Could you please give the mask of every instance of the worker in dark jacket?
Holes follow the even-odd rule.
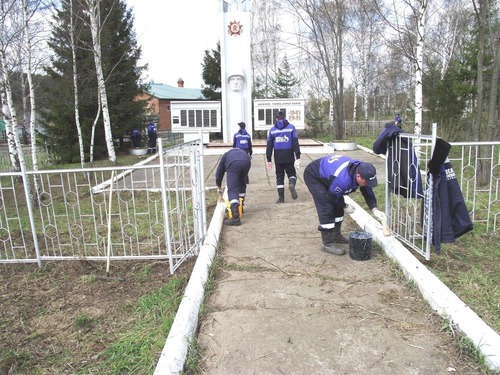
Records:
[[[218,165],[215,176],[219,194],[222,194],[222,183],[224,175],[227,173],[227,192],[231,213],[231,218],[224,221],[225,225],[237,226],[242,224],[241,223],[239,212],[240,198],[244,201],[246,195],[247,179],[251,164],[250,156],[244,150],[237,148],[233,148],[223,154],[223,155]]]
[[[296,181],[297,183],[296,171],[300,166],[300,158],[301,154],[299,144],[297,132],[293,124],[288,122],[283,111],[278,111],[275,124],[268,133],[266,155],[268,170],[272,169],[271,157],[274,149],[274,158],[276,170],[276,178],[278,195],[278,199],[277,203],[284,203],[284,184],[285,172],[288,177],[289,187],[292,199],[297,199],[298,195],[296,191]]]
[[[139,148],[142,139],[142,135],[140,131],[134,128],[131,132],[131,138],[133,145],[134,148]]]
[[[388,186],[391,192],[406,198],[422,198],[423,194],[423,190],[422,179],[416,154],[414,150],[412,142],[406,137],[399,137],[399,134],[404,133],[400,127],[400,117],[398,116],[394,122],[386,123],[384,128],[372,146],[375,154],[387,154],[386,162],[388,181]],[[391,146],[388,153],[386,151]]]
[[[154,122],[150,121],[147,127],[148,143],[147,154],[149,154],[156,153],[156,152],[157,130],[156,125]]]
[[[359,188],[368,206],[379,220],[385,219],[385,214],[377,208],[377,200],[372,190],[377,184],[376,168],[371,164],[340,155],[330,155],[315,160],[306,167],[304,173],[304,180],[314,200],[319,220],[318,229],[321,233],[324,252],[336,255],[342,255],[346,253],[342,245],[350,243],[341,233],[341,227],[345,212],[350,214],[354,212],[354,207],[345,203],[344,196],[354,192]]]
[[[240,130],[234,134],[233,139],[233,148],[239,148],[247,152],[251,158],[253,153],[252,148],[252,142],[250,134],[246,131],[246,124],[243,122],[238,123]]]
[[[395,124],[401,128],[402,126],[402,119],[400,115],[401,114],[397,114],[395,118]]]

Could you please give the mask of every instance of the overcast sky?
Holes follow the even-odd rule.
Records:
[[[179,78],[183,79],[187,88],[200,88],[202,84],[202,65],[205,49],[215,49],[222,30],[220,23],[219,0],[125,0],[127,7],[133,11],[134,17],[134,24],[137,35],[138,44],[142,49],[142,63],[147,63],[149,67],[146,79],[176,87]]]

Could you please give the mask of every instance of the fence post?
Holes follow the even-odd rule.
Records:
[[[200,129],[199,135],[201,136],[198,144],[194,140],[189,147],[190,157],[190,167],[191,189],[193,204],[193,216],[194,220],[195,240],[197,244],[196,255],[198,255],[200,245],[204,235],[203,220],[203,215],[202,211],[203,204],[201,191],[204,190],[203,179],[200,175],[202,162],[198,156],[199,144],[202,144],[202,133]]]
[[[425,259],[428,260],[430,259],[430,250],[432,241],[433,231],[433,199],[434,201],[433,193],[434,183],[432,174],[429,174],[427,180],[427,184],[426,188],[427,192],[427,204],[423,206],[426,211],[423,216],[427,218],[426,224],[422,227],[425,240],[425,252],[426,254]],[[436,142],[437,134],[437,123],[433,123],[431,131],[431,151],[430,158],[432,158]]]
[[[204,175],[205,177],[204,168],[204,163],[203,140],[203,132],[201,128],[199,131],[200,140],[199,147],[199,165],[201,188],[202,213],[202,226],[203,234],[202,232],[203,237],[206,235],[207,231],[206,204],[206,195],[205,182]]]
[[[173,274],[174,272],[172,253],[170,235],[170,231],[168,217],[168,204],[167,189],[165,175],[165,165],[162,140],[161,137],[158,141],[158,151],[160,163],[160,180],[161,194],[163,214],[165,243],[169,259],[170,274]]]

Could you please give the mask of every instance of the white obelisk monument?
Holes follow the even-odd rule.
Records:
[[[234,134],[239,130],[238,122],[245,122],[247,133],[252,134],[252,78],[250,48],[250,16],[251,0],[220,0],[220,9],[222,13],[222,22],[223,26],[221,40],[221,76],[222,98],[222,127],[224,143],[232,143]]]

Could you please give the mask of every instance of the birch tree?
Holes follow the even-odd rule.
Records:
[[[428,6],[428,0],[419,0],[415,9],[417,29],[416,30],[416,41],[415,58],[414,62],[415,66],[415,115],[414,134],[421,134],[423,111],[423,93],[422,89],[423,81],[423,64],[424,42],[424,38],[427,4]]]
[[[0,20],[0,85],[2,104],[2,110],[5,122],[8,148],[11,164],[14,170],[19,171],[24,168],[24,159],[17,130],[17,115],[13,104],[12,95],[12,91],[10,83],[7,53],[16,39],[18,40],[20,35],[20,30],[15,28],[11,18],[13,14],[17,14],[19,10],[15,1],[0,1]]]
[[[78,135],[78,139],[80,156],[80,162],[83,169],[85,166],[85,156],[83,138],[81,126],[80,122],[79,109],[79,101],[78,78],[78,72],[76,54],[76,31],[74,19],[75,17],[73,0],[70,0],[69,4],[70,20],[70,43],[72,63],[73,82],[74,100],[74,114],[76,127]],[[99,114],[100,112],[100,100],[99,102]],[[92,131],[92,138],[94,134]]]
[[[101,104],[102,113],[104,125],[104,130],[108,153],[108,157],[111,164],[116,164],[116,155],[113,143],[111,127],[111,122],[109,112],[108,100],[106,90],[106,85],[103,71],[102,62],[101,40],[100,31],[101,24],[100,11],[100,0],[86,0],[85,5],[86,3],[89,18],[93,44],[93,51],[97,77],[99,95],[99,99]]]
[[[97,96],[98,102],[98,109],[92,125],[90,143],[90,163],[93,167],[94,161],[94,150],[95,132],[101,113],[101,108],[102,108],[100,100],[100,97],[99,92]]]
[[[392,10],[388,12],[383,10],[379,7],[379,14],[385,19],[387,24],[395,33],[395,41],[391,43],[393,47],[401,51],[401,56],[406,57],[413,64],[414,70],[414,110],[415,114],[414,129],[414,134],[421,134],[423,111],[423,77],[424,37],[427,13],[427,9],[429,4],[429,0],[395,0],[392,4]]]
[[[36,100],[32,74],[32,49],[30,27],[30,21],[32,13],[30,14],[28,7],[28,0],[22,0],[22,5],[24,33],[26,61],[26,75],[28,83],[29,97],[30,104],[29,107],[30,109],[29,124],[31,143],[31,154],[33,170],[38,171],[38,165],[36,147],[36,136],[35,136],[37,107],[36,106]],[[38,178],[37,174],[33,174],[33,179],[35,192],[32,196],[32,201],[36,197],[38,197],[39,189]],[[36,6],[33,11],[36,11]]]

